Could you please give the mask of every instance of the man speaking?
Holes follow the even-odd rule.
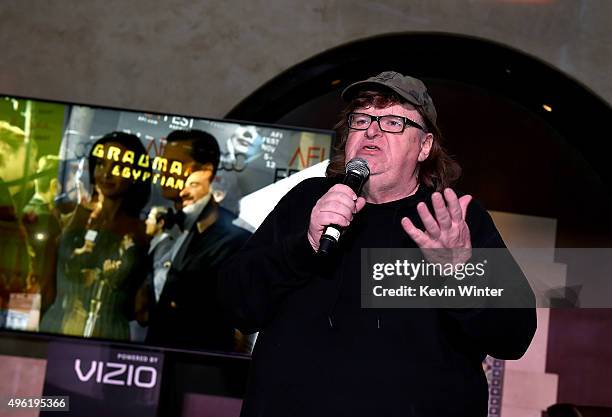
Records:
[[[518,359],[526,351],[537,327],[534,308],[495,309],[361,309],[361,248],[419,248],[428,262],[433,250],[453,250],[452,263],[460,264],[469,261],[473,248],[502,248],[506,247],[487,212],[467,194],[459,197],[450,187],[460,174],[460,168],[445,152],[433,102],[421,80],[394,72],[385,72],[351,85],[341,93],[348,104],[337,127],[339,135],[326,177],[306,180],[287,193],[242,250],[222,272],[221,295],[238,328],[246,333],[261,332],[254,350],[250,381],[242,411],[242,417],[341,416],[483,417],[487,415],[487,384],[481,363],[486,354],[503,359]],[[366,160],[369,174],[360,196],[344,183],[346,163],[357,158]],[[328,254],[320,255],[321,237],[330,225],[343,233]],[[527,283],[520,272],[515,279]]]

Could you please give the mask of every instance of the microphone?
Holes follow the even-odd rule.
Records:
[[[370,174],[367,161],[361,158],[354,158],[346,164],[346,172],[342,184],[349,186],[354,191],[357,196],[361,193],[362,189]],[[342,232],[344,228],[338,225],[333,224],[326,227],[320,239],[319,245],[318,254],[328,255],[337,244]]]

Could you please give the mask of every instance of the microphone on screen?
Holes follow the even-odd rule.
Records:
[[[366,160],[359,158],[355,158],[346,163],[346,172],[342,184],[349,186],[354,191],[357,196],[359,196],[365,183],[370,175],[370,171]],[[330,253],[337,244],[340,237],[344,229],[342,226],[332,224],[326,227],[320,239],[318,253],[324,255]]]

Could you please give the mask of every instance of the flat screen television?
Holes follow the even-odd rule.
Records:
[[[150,314],[164,289],[164,281],[156,282],[156,271],[171,268],[178,251],[170,246],[164,251],[173,255],[163,263],[156,264],[152,249],[164,233],[179,239],[190,216],[182,207],[194,174],[208,170],[206,198],[199,199],[205,206],[214,200],[231,218],[233,226],[252,233],[287,190],[306,177],[323,175],[333,139],[333,131],[327,131],[120,109],[6,96],[0,97],[0,327],[2,332],[24,332],[56,336],[152,345],[167,345],[177,349],[198,350],[197,344],[182,346],[180,342],[150,343],[147,336]],[[173,132],[180,131],[189,136],[195,130],[211,135],[217,143],[220,161],[215,174],[208,164],[198,164],[173,156],[166,138]],[[235,331],[235,344],[226,351],[249,353],[253,340]],[[193,317],[193,332],[208,331],[198,327],[198,317]],[[136,246],[140,251],[129,256]]]

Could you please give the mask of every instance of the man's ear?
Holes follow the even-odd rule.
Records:
[[[421,142],[419,155],[418,157],[418,161],[421,162],[425,161],[428,157],[432,147],[434,138],[432,133],[427,133],[425,137]]]

